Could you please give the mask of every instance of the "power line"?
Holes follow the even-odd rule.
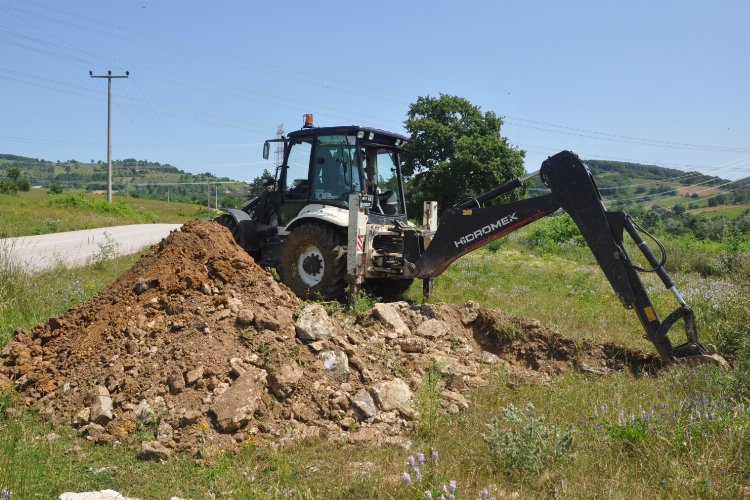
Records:
[[[512,124],[519,126],[531,126],[546,132],[558,133],[563,130],[570,134],[593,138],[601,138],[606,137],[610,140],[629,143],[633,141],[637,144],[655,145],[659,144],[663,147],[701,148],[706,150],[727,151],[750,151],[744,148],[734,148],[719,146],[710,146],[657,140],[604,132],[600,132],[544,122],[513,116],[509,116],[505,118]],[[7,13],[9,8],[21,13],[50,21],[56,23],[62,23],[89,32],[93,29],[91,27],[72,22],[68,19],[87,19],[116,28],[121,33],[123,31],[121,27],[89,17],[82,16],[57,8],[42,5],[36,2],[28,2],[33,5],[46,9],[47,15],[14,6],[2,6]],[[65,56],[69,60],[82,61],[86,60],[70,53],[66,46],[81,50],[74,45],[34,24],[14,15],[14,17],[23,21],[27,24],[56,39],[62,41],[62,44],[54,44],[47,42],[47,46],[56,49],[48,52],[53,57]],[[389,98],[395,95],[390,90],[363,87],[360,82],[354,83],[319,75],[313,75],[318,80],[335,83],[335,86],[328,83],[322,85],[328,88],[339,89],[340,85],[349,86],[370,91],[376,90]],[[251,68],[257,72],[259,67],[263,68],[270,65],[245,58],[240,58],[228,53],[221,53],[215,52],[238,68]],[[149,38],[136,38],[99,29],[94,31],[103,35],[143,44],[149,47],[155,47],[156,45],[146,40],[153,40],[153,32]],[[300,78],[301,73],[297,70],[280,66],[274,66],[277,71],[271,74],[282,73],[286,78],[311,83],[309,79]],[[161,43],[159,47],[185,54],[187,52],[173,40],[160,38],[172,47],[166,47]],[[243,89],[239,89],[246,98],[266,99],[274,96],[257,92],[253,93]],[[101,59],[101,57],[91,52],[81,51],[91,57]],[[199,55],[204,59],[209,59],[213,62],[217,62],[215,58],[211,59],[205,56],[210,53],[204,51],[205,55]],[[276,96],[280,99],[288,101],[285,96]],[[196,51],[190,51],[189,56],[195,56]],[[271,126],[263,126],[263,130],[270,130]],[[224,87],[229,89],[222,92],[235,91],[230,87]],[[394,102],[404,102],[397,99],[388,99]],[[46,43],[36,38],[36,43]],[[58,13],[58,15],[50,15],[50,11]],[[318,108],[333,109],[329,107],[318,106]],[[383,119],[383,123],[389,123],[392,121]],[[216,82],[207,84],[216,86]],[[367,95],[371,95],[371,92],[363,92]]]
[[[666,148],[673,148],[719,152],[750,153],[750,148],[707,145],[677,142],[644,138],[606,132],[601,132],[555,124],[506,115],[504,118],[517,126],[527,128],[542,130],[549,132],[580,136],[595,139],[652,146]]]

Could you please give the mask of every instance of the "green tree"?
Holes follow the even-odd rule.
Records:
[[[404,174],[407,178],[411,214],[421,211],[422,201],[436,200],[441,208],[451,207],[466,198],[480,194],[505,181],[524,174],[523,160],[525,152],[510,145],[507,139],[501,136],[502,118],[491,111],[483,113],[479,108],[463,98],[442,93],[439,97],[418,97],[417,102],[410,105],[405,126],[410,135],[407,145],[408,152],[404,167]],[[520,198],[524,193],[519,189],[504,196],[506,200]]]
[[[260,176],[254,178],[252,182],[249,185],[249,195],[253,197],[257,196],[263,192],[269,184],[273,182],[274,178],[272,174],[265,168]]]
[[[19,179],[21,174],[21,170],[19,167],[13,166],[8,168],[6,174],[7,176],[12,182],[17,183],[18,179]]]
[[[12,166],[7,169],[6,174],[9,180],[3,181],[0,187],[0,193],[14,194],[19,191],[29,191],[31,187],[30,182],[26,179],[21,177],[21,168],[16,166]]]

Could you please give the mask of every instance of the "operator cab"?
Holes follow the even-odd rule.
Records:
[[[284,160],[276,175],[276,184],[281,192],[280,214],[282,225],[291,220],[306,206],[314,203],[348,209],[349,195],[353,193],[370,194],[373,198],[372,207],[365,209],[369,219],[406,219],[406,212],[401,171],[402,153],[406,137],[377,129],[355,126],[313,128],[311,119],[306,116],[305,125],[302,129],[289,133],[287,137],[273,141],[267,141],[264,145],[264,158],[268,158],[269,142],[284,141]]]

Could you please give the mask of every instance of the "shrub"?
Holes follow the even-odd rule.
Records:
[[[502,421],[495,416],[487,426],[487,434],[482,434],[482,438],[489,448],[490,459],[495,467],[506,472],[517,472],[538,474],[557,461],[571,460],[576,455],[572,452],[574,429],[570,425],[565,431],[552,426],[547,426],[543,415],[537,413],[536,409],[532,403],[528,403],[525,410],[519,410],[512,404],[502,410]]]
[[[566,244],[576,246],[583,245],[585,240],[573,220],[567,215],[552,217],[539,221],[535,229],[532,233],[528,241],[529,245],[533,248],[542,247],[546,250],[553,250],[561,244]]]
[[[31,188],[30,180],[23,178],[20,179],[15,182],[19,191],[28,192]]]
[[[17,193],[18,189],[17,184],[13,181],[7,180],[3,180],[5,181],[0,181],[0,193],[5,194],[13,194]]]
[[[50,185],[48,192],[49,194],[53,194],[57,195],[58,194],[62,194],[64,190],[63,186],[55,183],[55,184]]]

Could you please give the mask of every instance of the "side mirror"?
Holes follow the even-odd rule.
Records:
[[[262,156],[264,160],[268,160],[269,159],[270,147],[270,143],[267,141],[265,141],[263,147],[263,152]]]

